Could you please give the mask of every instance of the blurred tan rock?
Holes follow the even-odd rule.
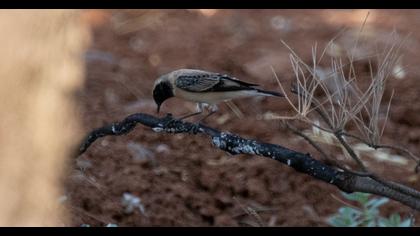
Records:
[[[81,133],[73,100],[74,92],[82,86],[84,75],[83,53],[90,40],[88,24],[81,16],[81,11],[75,10],[0,10],[0,29],[2,33],[0,40],[0,158],[0,191],[2,195],[0,203],[0,226],[62,226],[68,224],[65,210],[60,202],[60,198],[63,194],[62,183],[63,174],[70,161],[68,157],[80,138]]]

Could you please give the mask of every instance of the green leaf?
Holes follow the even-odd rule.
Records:
[[[391,224],[388,219],[384,218],[380,218],[382,219],[379,219],[378,226],[381,227],[390,227]]]
[[[362,214],[359,210],[349,207],[343,207],[339,209],[339,213],[343,216],[347,218],[348,218],[352,219],[357,217],[361,215]]]
[[[395,213],[388,218],[381,218],[379,221],[379,226],[384,227],[410,227],[411,225],[411,219],[407,219],[401,222],[401,218],[399,214]]]
[[[366,203],[365,207],[366,206],[368,208],[377,208],[387,203],[388,201],[389,203],[389,199],[387,198],[378,198],[380,199],[375,198],[370,200]]]
[[[363,213],[358,210],[350,207],[342,207],[338,209],[338,214],[334,215],[328,219],[328,223],[333,226],[338,227],[352,227],[357,226],[361,223],[359,219],[362,214]]]
[[[356,201],[363,205],[368,201],[370,194],[358,192],[354,192],[356,193],[346,194],[348,193],[342,193],[343,196],[348,200],[352,201]]]
[[[109,223],[104,227],[118,227],[118,225],[113,223]]]
[[[376,227],[376,223],[375,220],[371,220],[367,222],[366,226],[369,227]]]
[[[412,225],[411,219],[406,219],[402,221],[401,216],[396,213],[393,214],[388,218],[381,217],[380,214],[379,207],[389,202],[389,198],[375,198],[369,199],[370,194],[358,192],[353,193],[349,194],[342,192],[343,197],[348,200],[358,202],[361,206],[362,210],[357,208],[349,207],[345,206],[338,209],[338,213],[334,215],[327,220],[330,225],[337,227],[350,227],[361,226],[374,227],[378,226],[383,227],[408,227]]]
[[[411,219],[407,219],[403,221],[397,226],[402,227],[411,227],[412,223]]]
[[[389,219],[390,223],[394,226],[398,226],[400,224],[401,218],[399,214],[395,213],[391,215]]]
[[[349,227],[356,227],[360,226],[361,222],[359,220],[355,220],[355,221],[350,222],[348,226]]]
[[[332,217],[328,219],[328,223],[333,226],[336,227],[344,227],[348,226],[344,220],[342,218],[338,217]]]

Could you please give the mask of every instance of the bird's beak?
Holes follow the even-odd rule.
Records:
[[[160,103],[157,107],[157,113],[159,113],[160,109],[160,105],[161,107]]]

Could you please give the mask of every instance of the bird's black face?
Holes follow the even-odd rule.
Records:
[[[174,96],[171,84],[167,81],[162,81],[156,85],[153,91],[153,96],[154,100],[157,105],[157,111],[159,114],[160,107],[163,102],[168,99]]]

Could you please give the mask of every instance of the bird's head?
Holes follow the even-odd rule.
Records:
[[[161,104],[166,100],[174,96],[173,89],[173,87],[170,82],[166,75],[164,75],[157,79],[154,85],[153,92],[153,96],[154,100],[157,105],[157,111],[159,114]]]

